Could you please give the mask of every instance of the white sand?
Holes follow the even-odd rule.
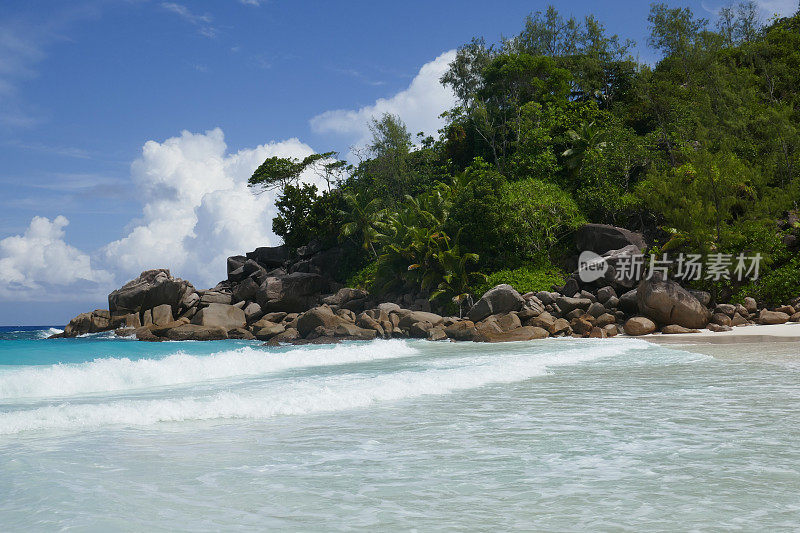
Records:
[[[728,344],[770,342],[800,342],[800,323],[789,323],[780,325],[755,325],[743,327],[734,327],[732,331],[722,332],[712,332],[706,328],[698,333],[680,334],[663,334],[659,333],[638,337],[653,342],[659,343],[682,344],[707,343]]]

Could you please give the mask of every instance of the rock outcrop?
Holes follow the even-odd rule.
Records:
[[[639,312],[657,323],[667,325],[675,324],[692,329],[705,328],[711,317],[709,310],[705,307],[692,295],[676,283],[670,280],[654,280],[642,280],[637,290],[637,301]]]

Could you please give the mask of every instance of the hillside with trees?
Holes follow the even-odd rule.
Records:
[[[366,288],[375,295],[411,294],[429,299],[435,309],[448,310],[500,283],[510,283],[521,292],[548,290],[573,269],[575,229],[588,222],[610,224],[640,232],[648,239],[650,254],[762,254],[762,277],[752,282],[722,279],[692,281],[692,288],[713,292],[717,301],[734,301],[748,295],[777,303],[795,295],[800,282],[799,222],[800,194],[800,15],[760,23],[755,3],[744,3],[724,9],[715,25],[686,8],[651,5],[648,45],[662,55],[654,66],[637,62],[632,55],[633,43],[608,33],[596,17],[567,18],[553,8],[527,16],[521,33],[493,44],[479,37],[462,46],[441,82],[453,90],[459,104],[445,113],[446,124],[436,137],[413,136],[397,116],[385,115],[371,123],[372,139],[355,165],[339,160],[334,153],[317,154],[301,161],[271,157],[260,166],[249,181],[253,187],[279,189],[274,230],[291,249],[310,244],[342,248],[336,275],[346,286]],[[324,189],[301,182],[301,174],[311,168],[326,182]]]

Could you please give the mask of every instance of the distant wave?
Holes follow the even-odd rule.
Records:
[[[145,426],[161,422],[197,421],[215,419],[262,419],[280,415],[299,415],[367,407],[384,402],[415,398],[428,395],[442,395],[492,384],[517,382],[546,374],[550,367],[570,365],[624,354],[633,350],[652,349],[648,343],[637,341],[602,341],[592,344],[582,344],[572,349],[536,354],[513,352],[464,357],[447,360],[447,365],[417,370],[403,370],[374,375],[350,373],[286,379],[268,388],[245,389],[236,391],[219,391],[209,395],[176,398],[115,400],[102,403],[62,404],[0,414],[0,434],[13,434],[28,430],[89,428],[110,425]],[[344,362],[344,353],[353,349],[338,351],[338,347],[329,349],[339,353],[339,361]],[[305,356],[316,358],[332,356],[308,351]],[[397,350],[411,350],[407,345],[399,343],[394,345]]]
[[[160,359],[103,358],[80,364],[59,364],[40,367],[25,367],[0,373],[0,400],[18,398],[60,397],[178,385],[243,376],[257,376],[294,368],[352,363],[413,355],[417,351],[404,341],[391,340],[359,345],[336,345],[328,347],[300,348],[280,353],[246,347],[205,356],[197,356],[179,352]]]

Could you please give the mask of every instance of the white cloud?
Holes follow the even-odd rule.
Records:
[[[767,20],[776,15],[784,17],[794,15],[798,10],[798,4],[796,0],[756,0],[755,2],[761,10],[761,15]],[[717,17],[721,9],[727,6],[736,5],[738,2],[715,0],[712,1],[708,0],[701,3],[703,9]]]
[[[768,17],[776,14],[782,16],[790,16],[798,11],[798,4],[796,0],[756,0],[756,2],[762,10]]]
[[[374,104],[355,110],[332,110],[313,117],[310,122],[313,131],[320,133],[331,133],[339,135],[358,146],[364,146],[370,138],[369,123],[372,118],[378,118],[385,113],[398,115],[403,119],[412,135],[422,131],[428,134],[433,134],[444,124],[439,117],[441,113],[455,105],[455,97],[449,89],[441,85],[439,80],[455,57],[455,51],[451,50],[442,54],[432,61],[424,64],[407,89],[403,90],[391,97],[378,99]]]
[[[186,6],[172,2],[162,2],[161,5],[162,8],[175,14],[193,26],[197,27],[199,33],[206,37],[212,38],[216,36],[216,29],[211,25],[212,17],[207,14],[199,15],[190,11]]]
[[[85,295],[98,294],[106,295],[113,281],[113,276],[107,271],[93,268],[89,256],[64,241],[65,228],[70,222],[63,216],[58,216],[52,220],[38,216],[33,218],[29,226],[23,235],[10,236],[0,240],[0,299],[46,301],[72,298],[76,292],[81,292]],[[70,288],[69,292],[64,292],[66,287]]]
[[[163,142],[147,141],[141,155],[132,165],[132,178],[144,205],[142,219],[133,223],[126,236],[107,245],[103,250],[104,260],[124,277],[134,276],[144,269],[165,267],[203,287],[212,286],[225,277],[225,258],[262,246],[279,245],[279,239],[272,233],[271,222],[276,213],[274,205],[274,191],[256,195],[247,186],[247,180],[260,163],[272,156],[302,158],[314,152],[310,147],[296,139],[270,143],[228,154],[222,130],[215,129],[199,135],[187,132]]]

